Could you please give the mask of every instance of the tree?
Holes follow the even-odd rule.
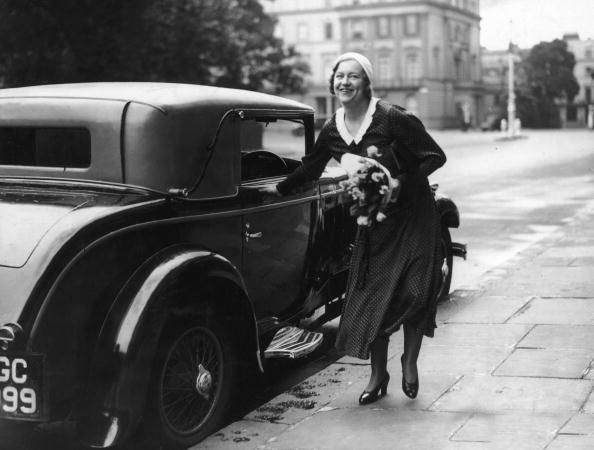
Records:
[[[575,65],[575,57],[567,48],[567,43],[562,40],[556,39],[551,42],[542,42],[534,46],[521,64],[525,75],[525,82],[520,85],[519,97],[524,99],[520,110],[529,110],[529,123],[536,127],[555,128],[560,127],[560,121],[558,109],[554,100],[564,100],[571,103],[579,91],[579,86],[572,71]],[[528,127],[528,122],[523,121]]]
[[[3,20],[0,24],[0,74],[6,86],[15,86],[61,82],[98,81],[161,81],[206,84],[278,92],[303,90],[303,77],[308,68],[294,63],[297,57],[292,49],[284,49],[281,41],[273,36],[275,21],[265,14],[258,0],[62,0],[55,2],[49,0],[0,0],[0,14]]]
[[[535,94],[552,99],[559,98],[566,98],[570,103],[579,91],[579,86],[572,71],[576,63],[574,54],[567,50],[567,43],[562,40],[556,39],[551,42],[541,42],[532,48],[526,60],[526,68],[529,82]]]

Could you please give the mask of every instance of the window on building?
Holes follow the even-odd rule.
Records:
[[[405,78],[407,82],[414,82],[419,80],[420,76],[420,60],[418,52],[407,52],[405,56]]]
[[[392,59],[389,54],[385,53],[386,54],[380,54],[378,58],[377,66],[378,80],[379,84],[383,86],[389,85],[392,78]]]
[[[419,22],[418,15],[414,14],[410,14],[405,17],[405,34],[408,36],[416,36],[419,32]]]
[[[462,76],[462,59],[460,53],[457,53],[454,57],[455,77],[457,80],[461,80]]]
[[[363,21],[359,19],[357,19],[352,21],[351,26],[352,34],[351,32],[352,39],[363,39],[364,35],[363,28]]]
[[[377,19],[378,21],[377,23],[378,37],[389,37],[390,35],[390,22],[388,17],[382,16]]]
[[[324,25],[324,33],[325,39],[333,39],[333,24],[330,22],[326,22]]]
[[[322,55],[322,61],[324,73],[324,79],[329,79],[332,73],[333,66],[337,56],[335,53],[326,53]]]
[[[309,28],[307,23],[298,23],[297,26],[297,39],[300,40],[307,40],[309,36]]]
[[[592,59],[593,55],[593,51],[592,47],[589,47],[585,49],[585,59]]]

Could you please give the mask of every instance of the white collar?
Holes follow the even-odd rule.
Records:
[[[359,144],[367,130],[371,124],[372,120],[379,98],[372,97],[369,103],[369,105],[364,118],[356,135],[352,136],[349,132],[346,126],[345,120],[344,107],[339,108],[336,112],[336,123],[337,129],[341,137],[346,144],[350,145],[354,140],[355,144]]]

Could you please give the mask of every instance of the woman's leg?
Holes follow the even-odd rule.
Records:
[[[403,363],[404,377],[408,383],[415,383],[418,379],[417,362],[423,338],[423,334],[417,331],[417,329],[409,325],[405,324],[403,325],[404,331],[404,365]]]
[[[388,352],[389,336],[385,335],[379,335],[373,342],[370,347],[371,367],[371,377],[365,391],[369,392],[375,389],[383,382],[384,382],[387,374],[387,364]]]

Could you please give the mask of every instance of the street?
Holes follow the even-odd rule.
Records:
[[[498,132],[486,133],[475,132],[466,134],[454,131],[432,133],[447,153],[448,162],[432,176],[432,181],[440,184],[440,191],[453,198],[459,208],[461,216],[461,228],[452,232],[453,239],[468,244],[469,254],[468,261],[455,260],[452,290],[472,284],[476,278],[490,269],[500,265],[523,249],[550,233],[582,207],[584,203],[594,197],[594,133],[588,130],[542,131],[526,130],[523,138],[511,141],[501,140]]]
[[[513,260],[516,255],[537,242],[556,232],[569,218],[574,216],[594,198],[594,132],[587,130],[567,130],[541,131],[525,130],[522,138],[514,140],[502,140],[498,133],[447,131],[431,132],[436,141],[442,145],[448,158],[448,163],[431,177],[431,181],[439,183],[439,191],[455,200],[460,211],[461,227],[452,231],[453,240],[468,244],[468,257],[466,261],[455,258],[452,291],[471,291],[484,281],[494,269],[500,269]],[[275,361],[272,366],[272,373],[262,380],[253,383],[254,390],[246,394],[235,415],[235,421],[249,414],[274,422],[274,416],[281,412],[258,409],[273,398],[325,369],[338,358],[331,346],[338,321],[334,321],[323,328],[326,338],[323,348],[304,361]],[[63,449],[67,445],[63,438],[37,433],[11,438],[9,430],[1,429],[0,433],[3,437],[2,449]],[[319,375],[321,382],[309,392],[301,392],[300,404],[288,404],[287,409],[293,406],[306,410],[340,384],[344,379],[344,372],[335,372]],[[362,360],[360,365],[355,364],[344,370],[355,370],[366,374],[367,368]]]

